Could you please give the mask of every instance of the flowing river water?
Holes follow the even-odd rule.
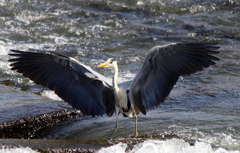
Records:
[[[240,151],[240,58],[240,2],[236,0],[197,0],[193,1],[183,0],[76,0],[68,1],[64,0],[9,0],[0,2],[0,81],[12,80],[15,86],[8,86],[2,82],[0,86],[0,122],[4,122],[47,112],[54,110],[71,108],[65,104],[52,92],[47,89],[37,85],[10,69],[8,53],[10,49],[34,51],[45,51],[59,53],[76,58],[82,63],[90,66],[98,72],[110,78],[112,77],[112,72],[105,69],[98,69],[96,66],[111,57],[118,59],[120,74],[119,82],[131,80],[141,67],[148,52],[153,46],[179,42],[219,42],[220,52],[217,56],[220,60],[215,65],[193,75],[181,77],[164,104],[154,110],[148,112],[146,116],[139,115],[139,133],[147,133],[152,132],[177,135],[182,139],[190,139],[205,143],[215,147],[230,150]],[[49,139],[107,139],[114,127],[115,115],[111,117],[93,117],[76,118],[44,130],[36,138]],[[119,128],[115,137],[126,137],[134,133],[134,121],[128,118],[120,117]],[[40,92],[41,94],[34,94]]]

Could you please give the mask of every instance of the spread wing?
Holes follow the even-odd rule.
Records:
[[[143,65],[141,69],[135,77],[130,85],[128,95],[131,103],[135,104],[140,111],[144,114],[149,110],[153,109],[163,102],[170,92],[180,76],[183,75],[189,75],[196,72],[215,64],[214,60],[218,60],[218,58],[212,55],[218,53],[216,50],[219,48],[215,43],[178,43],[162,46],[157,46],[152,48]]]
[[[48,88],[54,91],[60,97],[66,102],[68,102],[74,108],[81,110],[81,112],[87,115],[98,116],[106,113],[109,117],[113,114],[115,106],[114,93],[112,86],[108,84],[105,80],[103,76],[94,71],[89,67],[82,64],[78,61],[72,58],[65,56],[57,54],[52,54],[32,52],[26,52],[14,50],[11,50],[13,53],[8,54],[11,56],[16,57],[9,60],[12,64],[11,63],[12,68],[11,69],[23,74],[23,76],[27,77],[36,83]]]

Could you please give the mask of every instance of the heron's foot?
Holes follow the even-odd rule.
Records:
[[[108,139],[109,140],[113,140],[113,136],[115,132],[114,130],[113,133],[111,135]]]
[[[138,132],[136,132],[133,137],[133,138],[137,138],[138,136]]]

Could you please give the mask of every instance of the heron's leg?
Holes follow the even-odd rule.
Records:
[[[134,110],[134,114],[135,126],[135,131],[134,138],[137,138],[138,136],[138,118],[136,113],[135,112]]]
[[[118,121],[119,107],[117,106],[115,106],[116,118],[116,122],[115,127],[109,139],[109,140],[112,139],[112,138],[114,135],[118,127]]]

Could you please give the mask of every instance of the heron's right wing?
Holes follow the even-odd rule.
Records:
[[[149,110],[156,108],[160,103],[162,103],[169,94],[173,87],[176,83],[180,75],[189,75],[198,71],[200,71],[204,68],[208,67],[215,64],[214,60],[218,60],[219,59],[211,55],[219,52],[215,51],[219,48],[215,43],[179,43],[177,44],[173,44],[162,46],[157,46],[151,49],[149,54],[146,59],[141,69],[136,76],[130,85],[128,95],[131,102],[144,114]]]
[[[11,56],[16,57],[9,60],[11,62],[12,70],[15,70],[36,83],[48,88],[54,91],[60,97],[66,102],[68,102],[74,108],[81,110],[81,112],[87,115],[97,116],[105,114],[105,113],[110,116],[113,114],[115,106],[114,92],[112,86],[107,83],[103,78],[103,76],[94,71],[89,67],[82,64],[73,58],[57,54],[52,54],[32,52],[26,52],[14,50],[11,50],[13,53],[8,54]]]

